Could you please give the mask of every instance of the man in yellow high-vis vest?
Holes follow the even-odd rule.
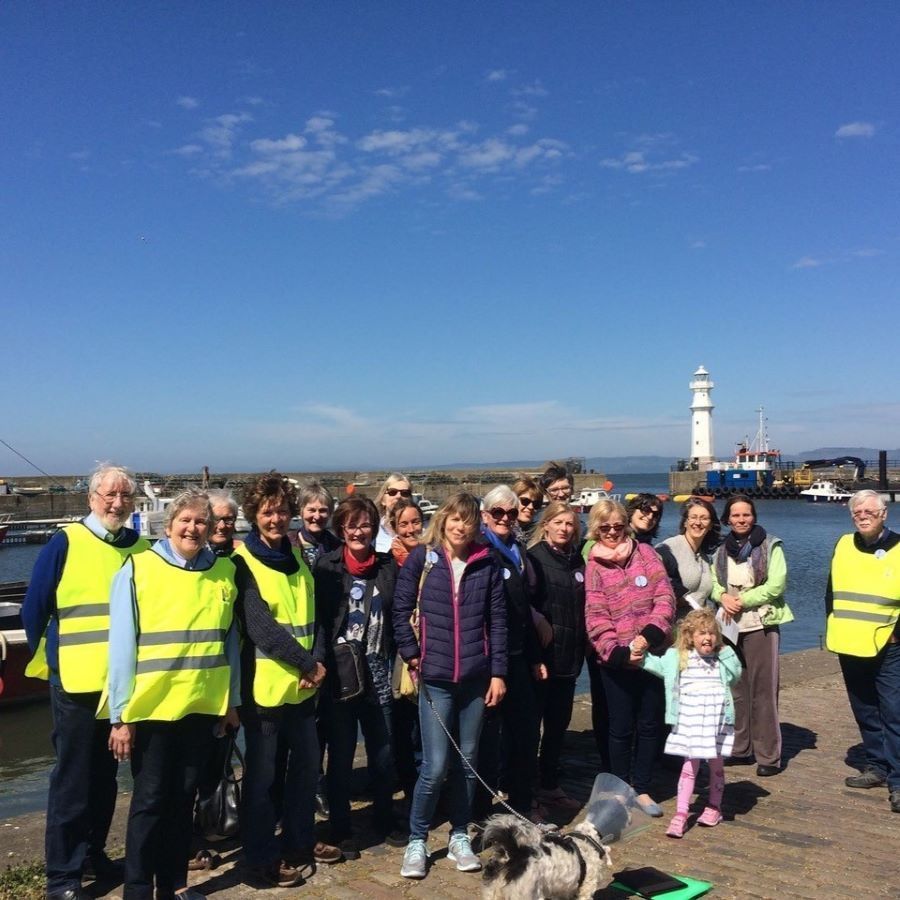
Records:
[[[861,773],[845,779],[846,785],[853,788],[873,788],[888,785],[891,810],[900,814],[900,536],[886,527],[887,508],[883,497],[874,490],[862,490],[850,497],[849,508],[856,531],[839,538],[834,551],[826,597],[827,628],[826,641],[828,649],[838,654],[851,707],[861,734],[865,755],[865,767]]]
[[[53,726],[52,741],[57,759],[49,783],[45,841],[48,900],[79,900],[90,896],[81,889],[82,875],[107,879],[121,876],[121,868],[111,862],[104,849],[114,809],[117,790],[117,764],[108,751],[109,721],[96,718],[99,698],[106,685],[108,660],[109,588],[115,574],[128,557],[147,548],[149,543],[128,526],[134,507],[135,481],[127,470],[117,466],[102,465],[91,476],[88,498],[91,513],[83,520],[61,529],[44,548],[36,562],[23,605],[22,618],[33,657],[26,672],[50,680]]]

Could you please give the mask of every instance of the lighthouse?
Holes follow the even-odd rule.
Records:
[[[705,367],[701,365],[694,373],[690,386],[693,396],[691,406],[692,420],[690,459],[693,467],[704,471],[714,459],[713,442],[712,415],[713,406],[710,395],[714,385]]]

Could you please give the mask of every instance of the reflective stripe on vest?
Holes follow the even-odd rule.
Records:
[[[298,641],[304,649],[311,651],[314,643],[315,617],[314,587],[312,576],[301,552],[296,547],[291,550],[300,568],[292,575],[286,575],[270,568],[258,560],[246,549],[246,545],[240,545],[233,554],[244,559],[256,582],[261,597],[267,604],[274,620]],[[269,707],[300,703],[314,695],[316,689],[299,689],[300,671],[296,668],[266,655],[255,647],[255,672],[253,682],[254,701],[259,705]]]
[[[118,547],[103,540],[81,522],[64,527],[68,543],[65,563],[56,594],[60,678],[63,688],[69,692],[97,692],[105,689],[108,667],[109,589],[113,578],[126,559],[149,548],[148,540],[140,538],[131,547]],[[30,677],[49,678],[44,639],[25,670]]]
[[[848,534],[839,539],[833,556],[831,572],[833,600],[833,611],[828,617],[826,633],[826,647],[833,652],[862,657],[872,657],[878,654],[888,642],[900,617],[900,543],[879,557],[856,549],[853,534]]]
[[[174,721],[190,714],[224,715],[228,706],[231,672],[224,648],[225,638],[232,624],[237,591],[234,582],[234,565],[228,558],[217,558],[210,569],[194,571],[180,568],[152,551],[135,558],[133,579],[137,616],[137,653],[133,693],[122,712],[122,722],[150,720]]]

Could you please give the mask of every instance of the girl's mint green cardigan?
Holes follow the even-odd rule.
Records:
[[[680,676],[680,652],[675,648],[669,648],[662,657],[647,654],[642,658],[641,665],[648,671],[664,679],[666,704],[665,719],[667,724],[676,725],[678,720]],[[725,723],[734,725],[735,717],[733,700],[730,688],[741,676],[742,666],[734,650],[726,644],[718,653],[719,669],[720,678],[725,689]]]

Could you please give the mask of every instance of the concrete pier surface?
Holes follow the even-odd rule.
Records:
[[[819,650],[808,650],[782,656],[781,712],[785,769],[778,777],[758,778],[754,766],[727,767],[723,811],[726,821],[714,828],[691,827],[681,841],[665,837],[665,828],[675,809],[675,772],[661,771],[653,794],[666,811],[663,819],[642,818],[643,829],[611,848],[615,870],[648,865],[714,883],[709,897],[743,900],[750,898],[867,898],[900,896],[900,815],[891,813],[886,789],[855,790],[844,787],[844,779],[862,762],[859,736],[848,705],[835,656]],[[432,832],[429,844],[433,854],[427,879],[416,883],[399,877],[402,850],[379,845],[365,848],[361,860],[317,868],[299,889],[259,889],[242,883],[237,845],[217,846],[223,862],[211,872],[192,873],[190,883],[202,893],[223,900],[306,897],[343,899],[454,898],[470,900],[480,894],[480,875],[459,873],[445,857],[447,830],[444,823]],[[564,789],[584,803],[599,765],[590,728],[590,697],[578,696],[564,756]],[[32,814],[0,822],[0,867],[42,859],[43,815]],[[122,857],[129,796],[121,795],[110,840],[111,855]],[[354,804],[365,846],[368,799],[361,798]],[[596,895],[597,900],[622,900],[626,895],[608,888]],[[97,897],[122,898],[121,885],[103,893],[85,885]],[[361,791],[365,785],[364,759],[358,759],[355,778]],[[565,828],[571,814],[552,819]],[[697,781],[703,796],[706,784],[702,772]],[[702,795],[691,807],[698,813],[702,807]]]

